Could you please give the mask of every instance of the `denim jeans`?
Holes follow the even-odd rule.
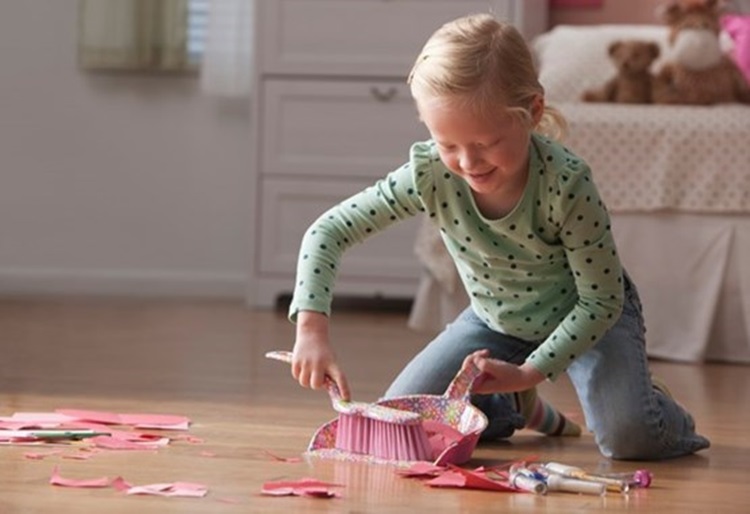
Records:
[[[645,331],[639,298],[635,287],[625,275],[625,300],[622,314],[615,324],[594,346],[571,363],[567,371],[583,409],[587,427],[591,431],[602,454],[613,459],[654,460],[683,456],[708,447],[709,441],[696,433],[692,416],[669,396],[653,387],[645,349]],[[386,398],[412,394],[442,394],[459,369],[465,357],[476,350],[488,348],[493,358],[517,364],[522,364],[539,343],[526,341],[492,330],[469,307],[450,324],[406,366],[386,392]],[[483,435],[484,440],[508,437],[525,424],[525,420],[515,411],[509,394],[475,395],[471,401],[487,415],[489,424]]]

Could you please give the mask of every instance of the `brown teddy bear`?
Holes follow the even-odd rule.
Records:
[[[722,50],[719,37],[720,31],[720,10],[717,0],[690,1],[672,2],[663,10],[663,18],[670,28],[669,41],[669,54],[666,62],[656,76],[653,93],[655,103],[705,105],[720,103],[737,102],[750,103],[750,87],[739,69],[731,58]]]
[[[618,71],[616,75],[605,83],[601,88],[584,91],[582,99],[588,102],[602,102],[631,103],[635,104],[651,102],[653,76],[650,71],[650,66],[659,55],[659,46],[653,42],[637,40],[627,40],[612,42],[608,48],[609,55],[615,64]]]

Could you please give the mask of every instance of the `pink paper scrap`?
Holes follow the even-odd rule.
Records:
[[[62,423],[73,421],[74,419],[59,413],[39,412],[18,412],[9,417],[0,417],[0,422],[25,423],[42,428],[50,428],[58,425]]]
[[[320,498],[337,498],[342,495],[332,488],[344,487],[340,484],[323,482],[313,478],[303,478],[296,481],[272,481],[264,483],[261,490],[261,494],[273,496],[302,496]]]
[[[107,412],[99,411],[76,409],[56,409],[55,413],[68,417],[74,420],[87,421],[109,425],[115,425],[122,424],[119,414]]]
[[[173,483],[160,483],[138,486],[133,486],[126,490],[126,495],[153,495],[169,497],[189,497],[198,498],[206,496],[208,490],[206,486],[200,483],[182,482],[175,482]]]
[[[111,424],[116,424],[136,426],[142,428],[187,430],[190,422],[189,418],[183,416],[156,414],[126,413],[113,413],[109,412],[75,409],[56,409],[55,413],[74,419],[82,421],[88,421],[110,425]]]
[[[154,451],[165,445],[163,442],[137,442],[109,436],[98,436],[90,439],[91,442],[98,448],[113,450],[127,450]]]
[[[39,429],[43,428],[40,424],[35,422],[25,421],[2,421],[0,424],[0,430],[12,430],[35,429]],[[59,426],[59,423],[55,423],[53,427]],[[51,428],[49,425],[45,428]]]
[[[441,466],[437,466],[427,462],[417,462],[406,468],[400,468],[396,470],[397,474],[404,477],[435,477],[446,472],[446,468]]]
[[[425,483],[432,487],[446,487],[488,490],[507,492],[518,492],[518,490],[507,483],[490,479],[484,474],[451,465],[449,470]]]
[[[123,424],[130,425],[151,425],[157,427],[182,425],[186,424],[190,421],[187,417],[174,415],[152,414],[131,413],[129,414],[120,414],[121,419]]]
[[[121,492],[125,492],[134,486],[129,483],[122,477],[116,477],[112,482],[112,486],[116,491]]]

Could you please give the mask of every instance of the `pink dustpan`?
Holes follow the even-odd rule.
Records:
[[[469,369],[461,370],[452,381],[443,395],[410,395],[381,400],[374,404],[420,414],[433,446],[433,461],[434,465],[461,464],[469,460],[481,434],[488,424],[487,417],[476,407],[470,403],[471,388],[481,373],[477,367],[473,366]],[[385,463],[408,464],[407,462],[384,461],[371,456],[347,453],[335,448],[338,419],[334,419],[321,426],[314,434],[308,448],[308,453],[315,456],[345,460]]]

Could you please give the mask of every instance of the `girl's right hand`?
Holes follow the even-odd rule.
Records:
[[[350,390],[346,377],[337,364],[335,355],[329,344],[328,327],[328,317],[322,313],[310,311],[299,311],[297,318],[296,340],[294,346],[291,371],[293,376],[302,386],[317,389],[324,387],[326,375],[335,382],[344,400],[350,400]]]

